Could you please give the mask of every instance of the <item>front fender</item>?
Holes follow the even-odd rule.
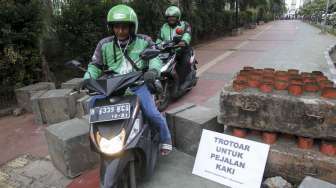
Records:
[[[100,176],[100,184],[102,188],[113,188],[120,179],[121,178],[125,168],[126,168],[129,161],[134,160],[134,156],[133,152],[126,152],[122,154],[121,155],[121,156],[117,158],[110,159],[103,156],[101,156]]]

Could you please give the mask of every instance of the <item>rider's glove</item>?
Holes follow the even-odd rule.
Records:
[[[144,75],[144,81],[147,83],[154,83],[156,79],[159,75],[158,71],[154,69],[147,71]]]

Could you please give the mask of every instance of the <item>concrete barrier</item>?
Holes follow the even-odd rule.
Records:
[[[298,188],[336,188],[336,185],[328,183],[329,182],[324,181],[308,176],[306,177],[305,177],[301,184],[300,184]]]
[[[187,103],[178,107],[171,109],[166,112],[165,113],[168,126],[169,129],[171,134],[173,146],[176,146],[176,138],[175,131],[176,133],[175,126],[175,118],[176,114],[193,107],[196,106],[195,104],[191,103]]]
[[[41,96],[40,96],[38,100],[39,100],[40,109],[43,121],[48,124],[52,124],[60,122],[74,118],[76,114],[76,101],[80,96],[81,95],[77,93],[72,91],[72,89],[59,89],[55,90],[50,90],[45,93]]]
[[[81,117],[89,113],[89,105],[90,97],[89,95],[85,95],[83,96],[76,101],[76,117],[80,118]]]
[[[34,84],[23,87],[15,90],[16,98],[19,106],[26,110],[28,112],[33,112],[31,102],[31,100],[30,100],[33,95],[39,91],[55,89],[55,84],[51,82],[40,82],[35,84]]]
[[[35,116],[34,119],[35,117],[35,123],[38,125],[42,125],[46,122],[43,119],[42,114],[40,108],[39,97],[41,97],[45,92],[46,94],[47,90],[43,90],[39,91],[32,96],[30,100],[31,100],[31,104],[32,110]]]
[[[45,132],[45,136],[48,144],[48,148],[51,159],[55,167],[60,171],[66,176],[71,178],[75,177],[79,175],[84,171],[89,169],[95,166],[99,162],[99,158],[98,154],[90,150],[89,133],[89,124],[86,118],[81,119],[75,118],[70,120],[55,124],[48,127]]]
[[[70,80],[61,84],[61,88],[64,89],[81,89],[79,88],[81,83],[83,79],[81,78],[74,78]]]
[[[175,113],[170,113],[168,120],[170,127],[173,127],[173,133],[175,140],[175,144],[177,149],[190,155],[195,156],[197,152],[200,139],[202,133],[202,129],[206,129],[218,132],[223,132],[223,126],[217,123],[217,115],[216,111],[202,106],[188,105],[181,108],[171,110],[171,112],[175,111]]]

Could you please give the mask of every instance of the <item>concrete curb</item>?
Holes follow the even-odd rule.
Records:
[[[195,157],[197,152],[199,143],[201,136],[202,130],[206,129],[221,133],[224,131],[224,127],[217,123],[217,113],[216,111],[203,106],[200,106],[191,104],[187,104],[182,106],[175,109],[170,110],[167,114],[167,119],[169,127],[170,127],[173,139],[173,143],[179,151],[181,151]]]
[[[332,53],[336,50],[336,44],[334,45],[332,45],[328,48],[327,49],[324,53],[325,58],[327,63],[328,64],[331,77],[330,79],[334,82],[335,85],[336,83],[336,70],[334,62],[332,61],[331,54]]]

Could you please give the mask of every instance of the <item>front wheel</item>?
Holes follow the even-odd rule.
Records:
[[[134,161],[130,161],[129,166],[129,182],[130,186],[128,187],[132,188],[136,188],[136,174],[135,167],[135,163]]]
[[[127,164],[128,168],[125,169],[123,174],[119,181],[117,182],[116,186],[113,187],[118,188],[136,188],[136,174],[135,165],[135,161],[130,161],[128,165]]]
[[[163,91],[160,93],[156,95],[156,102],[155,100],[158,110],[161,112],[167,108],[169,104],[170,100],[170,93],[168,88],[169,86],[168,87],[168,82],[164,82],[163,85]]]

